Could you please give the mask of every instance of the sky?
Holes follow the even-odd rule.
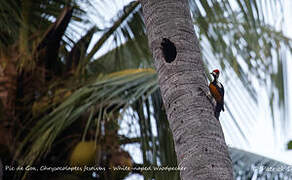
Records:
[[[289,116],[290,125],[288,134],[284,135],[280,133],[275,134],[271,121],[272,121],[271,116],[266,90],[258,84],[257,87],[258,92],[260,92],[258,96],[259,104],[256,104],[250,101],[250,106],[254,111],[255,115],[250,115],[249,121],[254,121],[246,123],[247,119],[240,118],[239,113],[235,113],[235,117],[238,119],[237,124],[241,127],[249,142],[247,143],[240,139],[235,139],[239,136],[234,136],[234,133],[239,133],[235,124],[230,125],[230,119],[229,115],[225,115],[221,121],[227,144],[232,147],[235,147],[264,156],[292,165],[292,151],[286,151],[286,145],[288,140],[292,140],[292,120],[291,122],[292,114],[292,94],[288,93],[289,112]],[[275,26],[284,26],[283,31],[288,37],[292,38],[292,12],[290,7],[292,7],[292,0],[283,0],[284,22],[273,21],[276,17],[266,17],[271,19],[271,22],[276,22]],[[132,0],[116,0],[116,5],[111,10],[105,9],[107,15],[105,21],[109,20],[116,15],[116,12],[124,6],[122,5],[128,4]],[[126,149],[130,150],[135,162],[142,162],[142,156],[137,146],[127,146]],[[287,53],[287,63],[286,70],[289,71],[292,67],[292,56]],[[228,91],[228,88],[232,88],[232,84],[237,82],[229,82],[226,74],[222,81],[226,86]],[[288,78],[287,87],[287,92],[291,92],[292,92],[292,78]],[[280,117],[276,115],[276,121],[278,127],[279,125]],[[219,64],[213,64],[213,68],[217,68]],[[236,75],[227,71],[229,76]],[[233,98],[230,94],[229,97],[227,95],[227,100]],[[133,177],[129,179],[137,179],[138,175]],[[252,117],[257,117],[257,120],[253,120]],[[235,109],[230,109],[233,111],[239,111]],[[104,51],[100,54],[95,56],[100,56]],[[101,21],[96,23],[102,23]]]

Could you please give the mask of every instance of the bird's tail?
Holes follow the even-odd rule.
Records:
[[[219,121],[219,118],[221,110],[224,110],[223,104],[219,103],[217,103],[215,109],[215,116]]]

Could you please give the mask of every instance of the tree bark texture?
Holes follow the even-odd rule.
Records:
[[[158,74],[160,88],[171,129],[172,129],[177,157],[179,166],[187,169],[181,171],[181,178],[185,180],[203,180],[225,179],[229,180],[233,179],[232,165],[220,123],[214,116],[214,109],[206,94],[209,91],[207,85],[206,77],[200,52],[199,43],[195,35],[189,8],[188,0],[140,0],[142,5],[144,18],[150,47],[155,61],[154,63]]]

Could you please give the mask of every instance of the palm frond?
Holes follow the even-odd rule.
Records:
[[[93,34],[97,31],[97,27],[93,27],[81,38],[75,44],[71,50],[66,57],[66,71],[73,70],[79,66],[80,66],[80,70],[82,66],[83,67],[82,63],[79,62],[84,58],[90,42],[92,40]]]
[[[90,73],[96,74],[101,73],[109,73],[125,69],[132,68],[142,68],[153,67],[151,54],[148,48],[147,40],[147,36],[140,36],[142,37],[137,37],[134,39],[129,40],[123,44],[117,47],[90,63],[89,62],[88,68]]]
[[[49,26],[54,22],[61,13],[65,7],[72,7],[74,10],[72,23],[79,21],[81,21],[81,17],[84,17],[85,12],[81,10],[75,1],[69,1],[63,0],[57,1],[53,0],[47,1],[41,0],[32,2],[30,1],[6,1],[1,2],[0,7],[0,22],[1,32],[0,45],[1,49],[7,47],[7,45],[10,45],[18,43],[20,46],[25,46],[24,44],[30,41],[46,31]],[[21,48],[25,50],[25,47]]]
[[[133,70],[123,71],[101,77],[76,90],[72,95],[61,104],[55,108],[52,112],[38,120],[35,126],[31,130],[30,132],[23,141],[16,154],[17,157],[21,159],[21,164],[32,164],[47,152],[49,152],[52,145],[58,135],[74,122],[77,121],[80,116],[89,110],[93,106],[98,110],[106,109],[113,106],[116,106],[125,108],[138,99],[143,96],[148,96],[158,88],[156,75],[154,70],[150,69],[137,69]],[[33,148],[34,149],[27,149],[26,146],[31,143]],[[104,116],[99,118],[105,118]]]
[[[134,1],[125,6],[122,10],[117,13],[117,17],[109,28],[106,28],[103,34],[99,38],[99,40],[95,43],[90,51],[87,56],[87,60],[85,61],[90,61],[92,57],[96,54],[103,54],[105,50],[106,53],[91,62],[89,62],[88,67],[89,71],[93,73],[108,73],[130,68],[152,67],[152,59],[151,54],[148,47],[148,43],[142,16],[141,9],[138,2]]]
[[[0,4],[0,27],[1,31],[0,42],[0,47],[1,49],[7,46],[12,44],[15,40],[16,36],[17,38],[18,31],[17,31],[20,25],[21,19],[20,10],[20,6],[18,1],[1,1]]]
[[[195,24],[199,26],[198,31],[200,39],[209,43],[212,53],[223,69],[228,65],[233,69],[244,84],[246,89],[250,92],[251,97],[254,97],[256,91],[254,87],[253,79],[257,79],[257,81],[266,86],[267,92],[271,100],[271,110],[276,107],[275,104],[279,104],[278,108],[287,108],[285,101],[285,87],[286,81],[283,72],[283,64],[285,64],[286,59],[283,52],[285,50],[291,50],[291,39],[283,35],[283,31],[274,25],[282,21],[280,9],[282,5],[282,1],[276,2],[269,1],[263,6],[262,1],[226,1],[190,1]],[[280,18],[276,19],[266,19],[268,12],[270,17],[272,12],[276,14],[272,15]],[[207,48],[202,44],[202,49]],[[284,125],[286,120],[284,117],[283,121]]]
[[[89,61],[101,47],[105,42],[108,38],[110,38],[113,34],[121,25],[131,13],[135,10],[139,3],[138,1],[134,1],[136,2],[131,2],[129,5],[125,6],[123,15],[115,21],[113,25],[105,32],[103,36],[100,37],[100,38],[95,44],[92,49],[88,54],[87,56],[87,60]]]

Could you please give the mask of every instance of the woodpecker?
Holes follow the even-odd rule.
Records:
[[[215,116],[219,121],[219,117],[221,110],[224,111],[224,88],[222,84],[218,81],[219,75],[220,73],[218,69],[216,69],[209,73],[213,76],[214,80],[209,84],[209,88],[211,95],[215,98],[216,102],[215,112]]]

